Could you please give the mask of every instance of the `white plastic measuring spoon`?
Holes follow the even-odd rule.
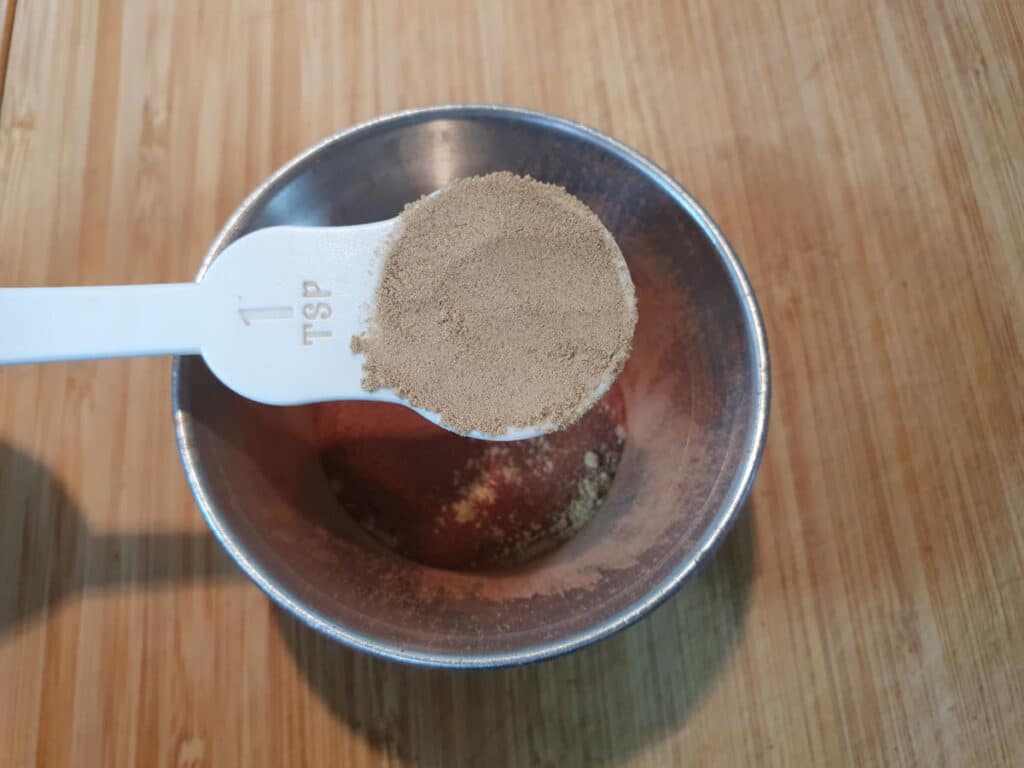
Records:
[[[350,351],[350,337],[363,331],[371,310],[383,260],[379,257],[396,219],[369,224],[334,228],[283,226],[258,230],[233,242],[220,253],[199,283],[80,287],[0,288],[0,365],[175,354],[200,354],[215,375],[228,387],[250,399],[277,406],[350,399],[383,401],[404,404],[444,428],[438,414],[412,406],[388,389],[369,393],[361,388],[363,357]],[[535,437],[555,430],[554,423],[513,429],[500,436],[471,433],[472,437],[502,441]],[[594,396],[594,402],[611,385],[610,381]]]

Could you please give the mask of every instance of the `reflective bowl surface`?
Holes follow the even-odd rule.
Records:
[[[267,180],[237,210],[209,250],[199,276],[228,243],[249,231],[278,224],[349,225],[394,217],[405,204],[460,177],[507,169],[562,186],[592,207],[617,239],[636,283],[640,311],[634,350],[618,384],[624,399],[626,438],[619,468],[602,507],[589,524],[556,550],[516,567],[487,571],[456,571],[429,567],[387,550],[341,512],[319,457],[312,411],[308,408],[274,408],[247,401],[223,387],[196,356],[174,360],[173,410],[184,469],[201,510],[218,539],[252,579],[277,603],[312,627],[341,642],[392,659],[441,667],[491,667],[527,662],[568,652],[616,632],[655,608],[707,560],[735,520],[754,479],[766,435],[769,394],[768,358],[762,320],[744,270],[716,225],[688,193],[659,168],[620,143],[584,126],[537,112],[490,106],[452,106],[412,111],[378,119],[343,132],[302,153]]]

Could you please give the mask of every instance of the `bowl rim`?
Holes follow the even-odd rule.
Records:
[[[193,448],[194,440],[181,407],[182,357],[175,356],[172,367],[172,412],[177,443],[185,475],[200,511],[218,541],[243,570],[273,601],[314,630],[348,646],[390,660],[438,668],[492,668],[518,665],[563,655],[611,636],[656,609],[707,562],[735,522],[749,494],[764,451],[770,403],[770,374],[767,338],[761,313],[746,273],[725,236],[703,207],[661,167],[626,145],[600,131],[571,120],[531,109],[487,104],[452,104],[399,111],[356,124],[332,135],[294,156],[254,189],[228,219],[208,249],[195,278],[199,282],[221,250],[234,239],[242,221],[257,203],[282,185],[325,149],[357,135],[399,125],[443,118],[506,117],[569,133],[599,144],[645,173],[674,199],[704,231],[723,262],[743,307],[744,327],[750,338],[757,376],[747,441],[738,468],[718,513],[702,535],[694,552],[674,568],[665,578],[627,608],[593,626],[565,637],[505,653],[441,652],[413,650],[351,630],[321,615],[258,566],[230,529],[221,522],[216,504],[205,491],[204,477]]]

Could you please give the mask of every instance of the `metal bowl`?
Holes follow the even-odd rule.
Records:
[[[735,520],[754,479],[766,435],[769,394],[768,358],[762,320],[746,275],[721,232],[695,200],[661,169],[620,143],[590,128],[537,112],[489,106],[453,106],[407,112],[375,120],[343,132],[302,153],[267,180],[242,204],[210,247],[199,276],[233,239],[259,228],[278,224],[348,225],[393,217],[407,203],[460,177],[506,169],[564,186],[596,211],[621,246],[637,287],[639,318],[633,354],[619,381],[625,400],[628,437],[616,477],[595,519],[555,551],[515,568],[489,572],[460,572],[427,567],[385,549],[339,512],[318,457],[309,408],[269,408],[246,400],[223,388],[197,356],[175,359],[172,386],[176,431],[185,472],[199,506],[218,539],[251,578],[284,609],[337,641],[392,659],[440,667],[492,667],[532,661],[568,652],[614,633],[654,609],[706,561]]]

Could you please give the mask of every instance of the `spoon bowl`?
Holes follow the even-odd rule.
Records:
[[[274,226],[254,231],[228,245],[196,286],[205,294],[201,304],[210,317],[201,354],[212,372],[234,391],[254,401],[275,405],[300,405],[330,401],[363,400],[393,403],[410,408],[432,423],[450,430],[438,413],[411,404],[389,388],[367,391],[361,385],[363,356],[351,349],[350,340],[365,330],[374,306],[374,295],[384,263],[384,250],[398,220],[394,218],[361,225],[334,227]],[[554,423],[509,428],[501,435],[472,431],[465,436],[498,442],[534,438],[558,429]],[[599,390],[592,403],[604,392]]]

